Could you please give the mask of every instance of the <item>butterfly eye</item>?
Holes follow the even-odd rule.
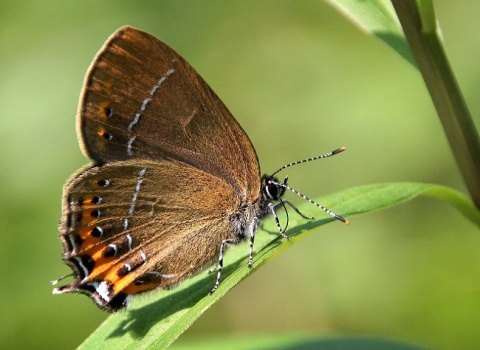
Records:
[[[269,199],[276,200],[283,194],[283,192],[279,187],[277,184],[269,182],[265,187],[265,189],[264,189],[266,194]]]

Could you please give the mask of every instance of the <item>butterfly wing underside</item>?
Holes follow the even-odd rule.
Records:
[[[232,230],[229,224],[229,215],[234,214],[238,205],[231,187],[225,182],[205,172],[179,162],[141,160],[137,161],[128,160],[89,168],[75,176],[66,184],[61,227],[61,240],[64,247],[64,260],[75,271],[76,281],[66,286],[57,288],[57,293],[78,292],[89,295],[101,308],[111,311],[124,307],[128,296],[161,287],[172,286],[216,260],[222,239],[231,238]],[[209,190],[213,185],[220,190],[214,193]]]
[[[123,308],[129,296],[160,287],[169,287],[198,271],[217,258],[222,240],[235,238],[230,220],[242,205],[255,203],[260,193],[260,173],[256,153],[246,134],[221,101],[189,64],[173,50],[153,36],[131,27],[122,27],[110,37],[96,56],[86,76],[77,114],[77,131],[83,152],[95,163],[79,171],[65,184],[60,229],[64,261],[73,269],[75,281],[62,287],[55,288],[54,293],[80,292],[88,295],[103,309],[113,311]]]
[[[249,138],[225,106],[205,82],[185,60],[173,50],[155,37],[131,27],[122,27],[110,37],[95,58],[86,77],[79,107],[77,128],[84,153],[96,162],[104,162],[136,158],[159,159],[175,159],[191,165],[223,179],[231,185],[235,191],[250,201],[260,192],[260,172],[257,156]]]

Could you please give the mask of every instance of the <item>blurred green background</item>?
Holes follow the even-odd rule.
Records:
[[[394,181],[434,182],[466,191],[419,73],[386,45],[365,35],[323,1],[106,1],[41,1],[0,1],[0,228],[1,283],[0,288],[0,349],[72,349],[81,343],[108,315],[98,309],[85,295],[52,296],[50,281],[70,271],[61,261],[61,247],[57,237],[57,223],[60,217],[62,185],[71,174],[87,162],[79,150],[75,129],[75,113],[84,75],[94,55],[111,33],[126,23],[147,31],[169,44],[192,64],[223,100],[253,140],[264,172],[271,172],[287,162],[319,154],[344,145],[348,151],[333,158],[289,169],[290,184],[312,198],[363,184]],[[260,269],[204,314],[179,340],[178,344],[228,335],[297,333],[324,334],[363,334],[400,339],[440,349],[480,349],[480,236],[478,230],[444,202],[422,198],[388,210],[353,218],[349,227],[336,223],[323,227]],[[479,9],[476,1],[435,1],[445,41],[446,50],[477,125],[480,121]]]

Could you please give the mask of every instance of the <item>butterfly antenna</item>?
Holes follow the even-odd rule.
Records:
[[[342,152],[347,148],[343,147],[342,147],[322,155],[317,156],[301,160],[286,164],[271,174],[271,176],[273,176],[279,172],[291,166],[316,160],[319,159],[330,157],[337,154]]]
[[[316,206],[334,218],[348,225],[349,221],[341,216],[333,212],[327,208],[317,203],[311,199],[294,189],[284,183],[282,183],[272,180],[268,181],[276,185],[287,189],[299,196],[305,200]],[[332,155],[336,153],[331,154]]]

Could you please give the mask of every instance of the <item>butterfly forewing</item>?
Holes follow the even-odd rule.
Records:
[[[64,246],[64,259],[76,272],[78,279],[70,285],[61,288],[60,292],[81,292],[91,296],[100,307],[111,311],[123,307],[128,296],[156,288],[170,286],[193,274],[216,259],[222,240],[233,237],[229,219],[238,209],[239,199],[226,182],[203,171],[178,162],[141,160],[128,160],[89,168],[73,178],[66,184],[61,227],[61,239]],[[220,189],[212,194],[211,186]]]
[[[253,147],[246,134],[221,101],[189,64],[174,51],[162,42],[149,34],[130,27],[123,27],[109,38],[94,60],[86,77],[79,107],[78,128],[80,140],[87,156],[100,163],[138,158],[179,160],[223,179],[248,201],[255,201],[260,189],[260,175],[258,161]]]

